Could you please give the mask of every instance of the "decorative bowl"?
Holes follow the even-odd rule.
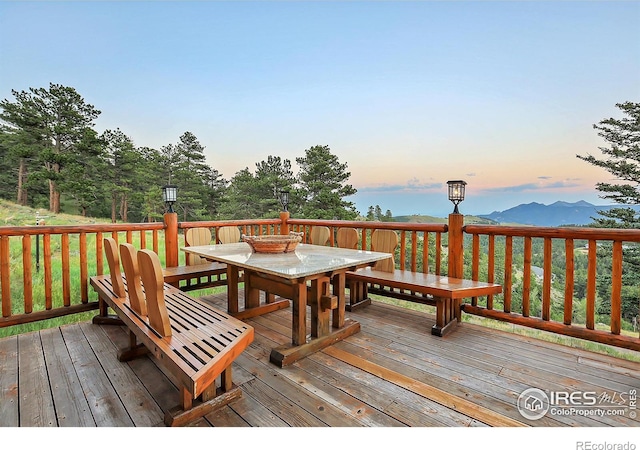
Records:
[[[250,245],[253,252],[260,253],[284,253],[293,252],[298,244],[302,241],[303,233],[290,232],[289,235],[278,235],[242,236],[242,240]]]

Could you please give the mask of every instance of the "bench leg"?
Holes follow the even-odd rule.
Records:
[[[109,307],[106,301],[105,302],[100,296],[98,300],[99,306],[99,314],[92,318],[92,323],[102,325],[114,325],[121,326],[125,324],[121,320],[115,315],[109,315],[108,312]]]
[[[241,397],[242,393],[241,389],[234,385],[231,389],[216,396],[210,400],[197,403],[193,401],[191,393],[185,387],[181,388],[181,401],[182,405],[166,412],[164,420],[165,425],[174,427],[187,425],[197,419],[228,404],[232,401]],[[211,383],[214,390],[215,390],[215,383]]]
[[[460,300],[445,298],[436,298],[436,323],[431,330],[431,334],[433,335],[442,337],[457,327],[461,315],[460,308]]]
[[[368,297],[368,284],[365,282],[354,281],[349,283],[350,295],[350,299],[349,304],[346,305],[346,311],[354,311],[357,309],[371,304],[371,301]]]
[[[129,347],[125,349],[118,351],[118,360],[122,362],[130,361],[140,356],[145,355],[149,353],[148,349],[142,344],[137,343],[137,339],[135,334],[129,330]]]

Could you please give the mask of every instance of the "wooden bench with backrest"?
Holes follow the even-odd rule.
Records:
[[[164,269],[164,277],[166,282],[180,288],[182,291],[188,291],[206,288],[227,285],[226,272],[226,264],[216,262],[212,262],[193,254],[186,254],[186,266],[169,267]],[[210,229],[203,227],[191,228],[185,231],[185,246],[207,245],[211,243],[212,237]],[[220,227],[216,234],[216,240],[220,243],[226,243],[239,242],[240,238],[240,230],[235,226]]]
[[[99,324],[110,306],[130,332],[130,347],[119,352],[119,361],[127,361],[143,354],[150,353],[179,389],[180,403],[178,407],[165,412],[165,424],[171,426],[185,425],[241,396],[241,390],[232,383],[232,362],[253,342],[254,332],[252,327],[199,299],[192,298],[184,292],[164,282],[162,269],[157,254],[149,250],[137,250],[130,244],[120,244],[120,255],[125,275],[123,280],[116,242],[113,238],[105,238],[105,247],[110,274],[91,277],[90,283],[99,295],[100,315],[93,320]]]
[[[393,255],[398,244],[398,237],[394,230],[374,230],[371,239],[371,250],[390,253],[392,257],[377,263],[372,267],[346,273],[346,281],[350,291],[350,302],[346,309],[350,311],[371,303],[369,293],[430,305],[436,307],[436,322],[431,331],[433,335],[442,336],[454,329],[461,319],[461,298],[498,294],[502,291],[500,285],[417,272],[396,269]]]

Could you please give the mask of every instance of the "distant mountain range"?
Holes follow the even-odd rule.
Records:
[[[600,205],[596,206],[585,201],[581,201],[574,203],[559,201],[552,204],[548,205],[533,202],[528,204],[522,204],[504,211],[495,211],[487,215],[479,215],[478,217],[496,222],[502,224],[509,223],[538,226],[588,225],[594,222],[594,217],[599,217],[598,211],[613,209],[623,205],[616,205],[606,206]],[[630,206],[639,211],[640,211],[640,206]]]

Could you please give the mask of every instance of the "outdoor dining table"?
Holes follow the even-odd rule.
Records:
[[[227,265],[228,313],[238,318],[246,318],[283,308],[283,301],[292,305],[291,343],[272,349],[269,361],[281,367],[288,365],[310,354],[360,331],[360,323],[345,317],[345,273],[391,257],[389,253],[358,250],[308,244],[298,244],[295,251],[286,253],[254,253],[248,243],[237,243],[185,247],[181,250]],[[239,272],[243,273],[245,296],[244,310],[239,310]],[[310,308],[311,330],[307,334],[307,304]],[[266,302],[260,303],[260,292],[265,292]],[[273,300],[276,295],[282,298],[277,301]]]

